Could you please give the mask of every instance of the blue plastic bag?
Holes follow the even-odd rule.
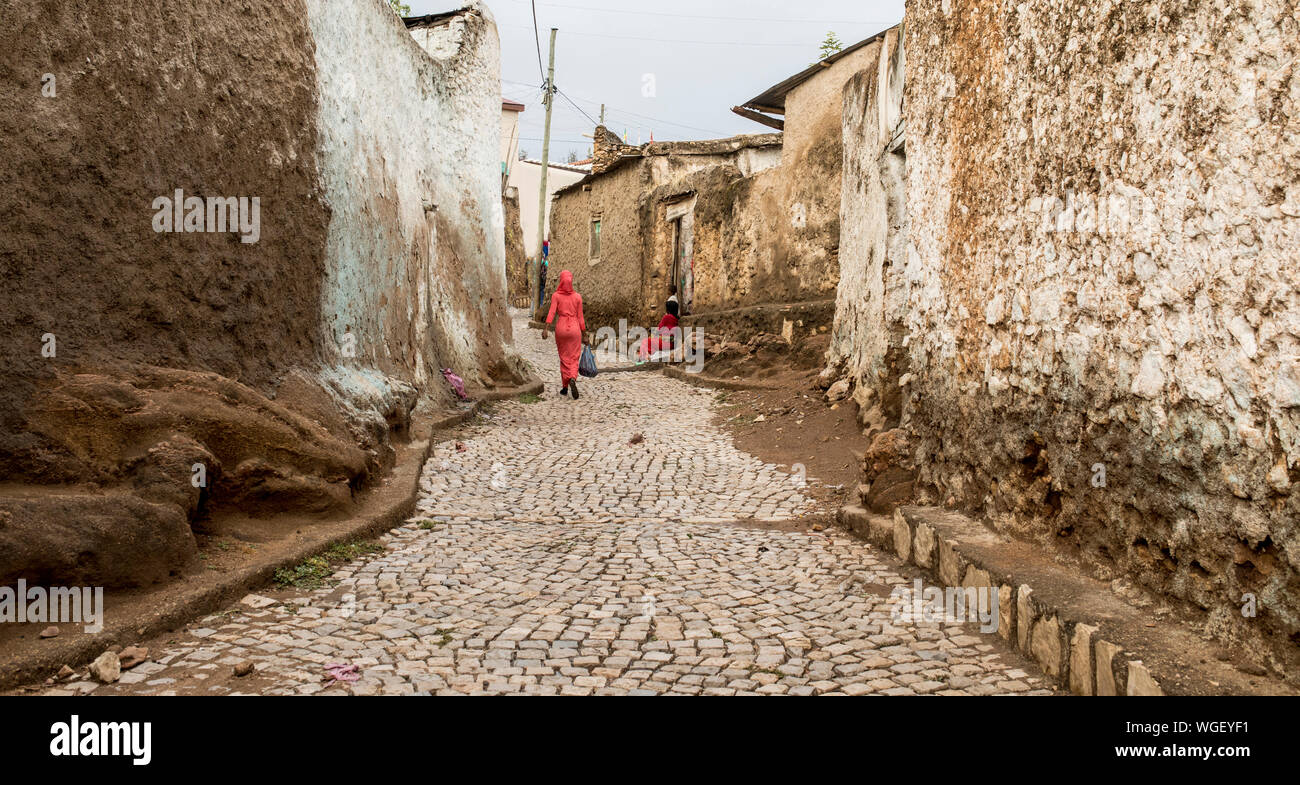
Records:
[[[579,363],[579,372],[582,377],[592,378],[598,376],[598,369],[595,361],[594,354],[590,346],[584,344]]]

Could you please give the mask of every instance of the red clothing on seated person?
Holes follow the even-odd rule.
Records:
[[[666,313],[662,318],[653,334],[642,341],[639,350],[639,355],[642,359],[646,359],[658,351],[665,348],[670,350],[675,347],[673,337],[678,326],[678,318],[670,313]]]

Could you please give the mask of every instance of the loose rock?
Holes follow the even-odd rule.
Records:
[[[132,646],[123,649],[119,656],[120,656],[122,670],[128,670],[140,664],[148,659],[148,649],[143,647]]]
[[[119,680],[121,673],[121,664],[118,655],[111,651],[106,651],[91,664],[89,669],[92,677],[104,684],[110,684]]]

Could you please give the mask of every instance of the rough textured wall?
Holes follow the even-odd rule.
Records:
[[[840,267],[834,322],[824,381],[848,380],[864,424],[882,429],[897,425],[902,414],[898,382],[905,370],[905,338],[906,288],[902,276],[907,245],[906,166],[901,109],[904,61],[898,30],[891,30],[880,45],[877,65],[860,72],[844,86],[842,99],[844,160],[841,196]]]
[[[504,369],[501,345],[509,336],[510,324],[505,312],[505,233],[491,229],[503,226],[499,170],[499,140],[482,131],[500,125],[500,55],[495,26],[482,8],[408,33],[396,15],[375,13],[387,5],[379,0],[348,2],[307,0],[321,90],[321,175],[333,216],[330,224],[323,312],[332,358],[339,362],[345,333],[355,336],[357,364],[421,385],[439,375],[439,363],[470,379]],[[497,172],[497,178],[467,176],[467,172]]]
[[[558,193],[552,205],[551,222],[553,237],[544,309],[549,309],[549,299],[558,284],[561,271],[567,269],[573,273],[575,289],[584,296],[584,316],[591,330],[606,325],[617,325],[619,319],[628,319],[632,325],[644,320],[640,306],[643,276],[644,220],[643,197],[650,184],[649,164],[643,160],[623,164],[582,185],[575,184]],[[589,253],[590,219],[598,214],[602,217],[602,230],[599,260],[594,262]]]
[[[824,299],[834,288],[839,272],[831,263],[838,236],[838,206],[833,222],[810,227],[806,211],[788,209],[790,194],[805,188],[824,201],[827,189],[807,186],[797,171],[778,166],[778,135],[771,134],[696,142],[654,143],[635,148],[643,158],[618,166],[558,195],[552,221],[554,234],[552,270],[571,269],[582,289],[588,309],[609,324],[626,317],[633,323],[653,325],[661,315],[671,272],[674,228],[668,217],[668,205],[694,193],[694,207],[687,219],[692,231],[695,279],[693,309],[696,314],[743,307]],[[601,263],[592,266],[587,258],[590,217],[598,212],[606,213]],[[823,169],[816,176],[829,178],[831,169]],[[834,177],[839,177],[838,160],[834,164]],[[816,255],[822,262],[804,263]]]
[[[518,188],[509,187],[503,195],[504,235],[505,235],[507,292],[510,303],[517,307],[527,307],[529,296],[527,255],[524,248]]]
[[[128,363],[204,369],[266,389],[282,369],[314,360],[321,340],[317,326],[329,210],[321,201],[302,198],[317,191],[318,106],[310,39],[302,1],[277,4],[240,19],[218,2],[199,2],[188,8],[160,0],[116,3],[7,1],[0,36],[0,79],[9,87],[0,94],[0,156],[5,162],[0,191],[0,262],[4,272],[0,333],[7,378],[0,394],[0,476],[69,482],[95,476],[23,424],[34,398],[79,368]],[[262,232],[256,244],[245,244],[232,234],[162,234],[152,231],[153,200],[179,189],[192,196],[261,196]],[[53,335],[55,358],[42,357],[42,335]],[[53,97],[43,94],[43,75],[53,74]]]
[[[15,88],[0,95],[0,155],[6,163],[0,195],[0,262],[8,284],[0,294],[0,359],[6,371],[0,409],[0,583],[16,579],[117,586],[166,578],[195,553],[191,523],[220,513],[338,515],[349,509],[355,492],[392,465],[391,434],[405,431],[419,391],[443,396],[443,380],[428,373],[442,361],[472,377],[501,363],[504,285],[499,172],[495,140],[479,132],[498,123],[497,44],[491,18],[474,11],[461,23],[464,45],[430,59],[381,0],[288,2],[247,8],[200,0],[187,6],[144,0],[114,3],[7,1],[0,39],[0,79]],[[157,233],[155,199],[180,189],[189,197],[258,197],[261,205],[258,242],[244,243],[235,233]],[[355,337],[355,357],[345,349],[340,332]]]
[[[701,307],[730,308],[771,303],[807,301],[834,297],[839,275],[839,258],[842,161],[841,94],[844,84],[860,71],[873,66],[878,56],[879,43],[872,43],[849,55],[788,93],[786,99],[781,166],[757,173],[732,190],[733,204],[721,251],[725,266],[718,278],[717,292],[726,298]]]
[[[1300,491],[1300,312],[1296,260],[1300,254],[1299,11],[1284,1],[1163,0],[1149,3],[914,0],[908,4],[906,101],[911,252],[907,265],[910,372],[906,413],[936,499],[979,511],[1004,529],[1054,545],[1108,577],[1124,576],[1206,613],[1208,630],[1272,652],[1272,666],[1296,675],[1300,635]],[[1257,596],[1259,617],[1242,618],[1243,594]]]
[[[839,182],[840,166],[837,142],[834,157],[829,157],[830,146],[818,150],[829,155],[808,160],[794,168],[780,167],[766,170],[736,182],[715,200],[716,210],[709,216],[727,223],[720,227],[719,256],[723,264],[714,271],[702,270],[701,278],[713,278],[714,284],[705,288],[704,299],[697,300],[698,309],[718,309],[827,298],[833,294],[838,277],[838,187],[813,187],[813,183]]]

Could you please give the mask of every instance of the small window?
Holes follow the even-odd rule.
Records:
[[[589,257],[593,260],[599,260],[600,256],[601,227],[602,221],[602,217],[599,215],[592,217],[590,228],[589,249]]]

